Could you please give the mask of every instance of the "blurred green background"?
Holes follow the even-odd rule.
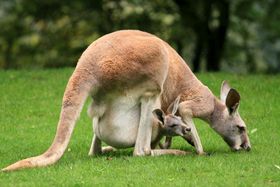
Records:
[[[122,0],[118,1],[108,0],[82,0],[78,1],[52,0],[0,0],[0,69],[43,68],[55,68],[69,66],[75,66],[80,55],[91,42],[103,35],[121,29],[138,29],[152,33],[167,41],[181,54],[195,72],[208,71],[223,71],[241,73],[280,73],[280,0],[151,0]]]

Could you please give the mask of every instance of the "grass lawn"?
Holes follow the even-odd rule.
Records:
[[[217,134],[204,122],[196,120],[196,124],[205,150],[211,156],[198,156],[194,154],[186,156],[132,157],[132,149],[123,150],[97,157],[88,157],[87,155],[92,136],[91,121],[86,114],[87,107],[84,108],[73,135],[68,149],[62,158],[57,164],[44,168],[30,169],[9,173],[0,173],[0,186],[91,186],[95,185],[106,186],[242,186],[280,186],[280,76],[250,75],[234,75],[222,73],[212,74],[207,73],[197,75],[215,94],[219,94],[220,85],[223,79],[227,79],[233,87],[240,91],[241,97],[240,113],[247,125],[252,146],[251,152],[231,152],[229,148]],[[60,70],[16,71],[0,71],[0,167],[2,168],[20,159],[40,154],[49,147],[54,137],[60,111],[61,101],[64,89],[73,69],[58,69]],[[192,147],[180,138],[175,138],[173,148],[195,151]]]

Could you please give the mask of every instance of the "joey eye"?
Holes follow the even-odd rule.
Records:
[[[177,124],[174,124],[170,125],[171,128],[173,128],[177,126]]]

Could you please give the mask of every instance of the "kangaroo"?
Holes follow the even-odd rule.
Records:
[[[153,109],[160,108],[165,111],[178,95],[182,95],[178,110],[179,115],[182,119],[191,129],[190,133],[194,142],[195,147],[197,154],[203,154],[203,148],[192,118],[198,118],[206,120],[215,131],[222,135],[225,140],[230,143],[230,147],[240,147],[249,149],[250,145],[247,134],[240,131],[240,127],[246,132],[246,126],[237,112],[235,112],[239,104],[238,95],[235,90],[223,88],[228,92],[226,99],[227,106],[213,95],[211,91],[197,79],[185,62],[177,53],[174,49],[165,42],[154,35],[145,32],[134,30],[123,30],[108,34],[94,41],[82,54],[73,73],[68,82],[63,98],[61,111],[56,134],[52,144],[47,151],[40,155],[21,160],[1,170],[4,171],[10,171],[25,168],[40,167],[49,165],[54,163],[61,158],[67,147],[76,123],[87,96],[91,96],[95,100],[96,104],[105,107],[106,114],[113,116],[109,119],[114,119],[116,129],[107,129],[107,132],[119,133],[130,133],[129,129],[119,129],[118,127],[135,120],[139,123],[134,148],[133,155],[137,156],[152,155],[153,151],[151,148]]]
[[[97,111],[101,111],[102,106],[96,106],[93,101],[88,110],[88,115],[93,119],[93,123],[94,135],[89,153],[90,157],[91,156],[115,150],[115,148],[126,148],[133,147],[135,144],[138,127],[139,122],[137,120],[129,121],[131,123],[124,123],[118,128],[121,128],[118,133],[113,133],[116,128],[115,120],[109,119],[112,116],[105,113],[107,112],[102,113],[102,117],[95,115],[97,114],[101,114]],[[153,150],[153,156],[163,154],[167,154],[166,150],[155,150],[155,148],[159,143],[163,136],[171,137],[176,136],[183,136],[187,134],[191,129],[182,121],[181,117],[175,115],[178,109],[180,99],[179,95],[174,102],[170,106],[167,111],[169,113],[165,114],[161,109],[155,109],[153,112],[154,117],[152,124],[152,130],[151,147]],[[169,150],[169,154],[180,155],[186,154],[186,151],[174,150]],[[106,143],[111,146],[102,147],[101,149],[101,141],[107,142]],[[136,116],[135,119],[139,119],[139,116]],[[126,132],[126,129],[129,129],[129,132]],[[109,131],[107,129],[113,129]]]
[[[202,119],[211,124],[216,124],[211,127],[220,134],[225,141],[231,148],[232,150],[237,151],[243,148],[248,151],[249,151],[251,147],[247,133],[246,126],[240,117],[238,110],[239,105],[240,101],[240,95],[235,89],[231,88],[227,81],[223,81],[221,86],[220,97],[221,102],[216,101],[215,105],[218,109],[214,110],[213,115]],[[171,147],[172,141],[172,137],[168,136],[165,140],[165,144],[160,144],[161,149],[167,149]],[[188,133],[182,136],[188,143],[194,146],[194,142],[192,138]],[[228,125],[227,129],[220,123],[224,123]],[[220,110],[223,110],[223,114],[220,113]],[[221,118],[224,118],[224,121],[221,121]],[[229,118],[225,118],[226,115]],[[184,103],[187,104],[189,103]]]

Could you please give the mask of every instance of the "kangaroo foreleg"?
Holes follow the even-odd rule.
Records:
[[[183,117],[183,119],[187,125],[191,128],[190,135],[191,133],[191,138],[193,141],[197,154],[201,155],[204,154],[203,148],[201,142],[200,138],[197,131],[193,121],[190,117],[185,117],[187,116]],[[188,139],[188,136],[186,136],[186,139]]]
[[[174,137],[166,137],[165,141],[166,142],[162,143],[160,141],[159,146],[161,149],[169,149],[171,147],[172,143],[172,138]],[[183,137],[190,145],[195,146],[194,143],[193,139],[192,138],[191,134],[187,134],[184,136]]]
[[[91,147],[89,152],[89,156],[99,155],[102,154],[114,151],[115,151],[117,150],[113,147],[109,146],[101,147],[102,142],[101,141],[96,135],[94,135]]]
[[[191,134],[187,134],[184,136],[183,137],[190,145],[195,146],[194,143],[193,139],[192,138]]]
[[[159,143],[159,147],[162,149],[169,149],[171,147],[172,141],[172,137],[167,137],[166,136],[165,141],[162,145],[162,143]]]
[[[100,139],[95,135],[97,134],[94,134],[92,141],[92,142],[88,155],[91,156],[98,154],[101,154],[102,153],[102,149],[101,145],[102,143]],[[97,117],[93,117],[93,126],[98,126],[98,124],[99,118]]]
[[[100,139],[95,135],[94,135],[90,149],[88,155],[90,156],[97,155],[102,153],[102,149],[101,144],[102,143]]]

